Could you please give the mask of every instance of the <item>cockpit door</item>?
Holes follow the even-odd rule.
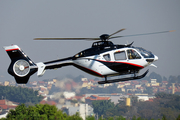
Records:
[[[136,51],[132,49],[129,49],[127,50],[128,60],[134,60],[141,59],[141,57]]]

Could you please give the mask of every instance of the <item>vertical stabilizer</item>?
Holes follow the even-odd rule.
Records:
[[[11,60],[11,61],[10,65],[8,69],[8,73],[12,75],[16,80],[17,83],[22,84],[26,84],[28,81],[30,76],[36,72],[37,71],[36,64],[21,50],[17,45],[13,45],[11,46],[5,46],[4,48],[9,56]]]

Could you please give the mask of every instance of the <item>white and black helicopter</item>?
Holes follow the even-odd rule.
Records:
[[[28,81],[31,75],[37,72],[37,76],[42,76],[45,72],[45,70],[50,69],[54,69],[72,65],[73,66],[79,68],[79,69],[95,76],[102,77],[106,80],[97,82],[100,84],[112,83],[116,82],[132,80],[140,79],[146,76],[148,70],[142,75],[138,76],[139,71],[144,68],[150,65],[156,67],[153,63],[158,60],[158,57],[150,52],[140,47],[132,47],[133,41],[131,44],[123,45],[116,45],[108,40],[125,36],[112,36],[114,35],[124,30],[125,29],[121,29],[116,32],[110,35],[106,34],[102,34],[99,38],[36,38],[33,40],[99,40],[93,43],[91,48],[86,49],[78,53],[73,56],[62,59],[52,60],[54,61],[42,62],[34,63],[17,45],[7,46],[4,47],[9,56],[11,60],[11,63],[8,69],[8,73],[12,75],[15,79],[17,83],[22,84],[26,84]],[[107,80],[107,77],[114,76],[125,75],[129,74],[133,74],[133,77],[121,78],[119,79]],[[159,33],[172,32],[170,31],[162,31],[164,32],[146,33],[147,34],[128,35],[131,36],[144,35],[151,34],[155,34]]]

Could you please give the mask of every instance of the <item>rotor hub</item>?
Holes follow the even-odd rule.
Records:
[[[26,68],[22,65],[20,65],[19,68],[20,71],[22,71]]]
[[[100,37],[101,40],[103,41],[107,41],[109,39],[109,35],[107,34],[102,34]]]

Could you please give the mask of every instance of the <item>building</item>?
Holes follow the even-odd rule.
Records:
[[[82,78],[81,81],[88,81],[88,79],[86,78]]]
[[[47,104],[52,105],[56,105],[56,102],[54,101],[47,101],[43,100],[39,103],[42,104]]]
[[[151,86],[155,87],[160,85],[159,84],[158,82],[157,84],[157,79],[151,79]]]
[[[83,81],[82,88],[85,87],[89,86],[88,85],[88,81]]]
[[[10,101],[6,99],[2,99],[4,100],[0,100],[0,108],[4,110],[15,109],[18,105],[20,103],[18,103],[11,101]]]
[[[68,110],[68,115],[73,115],[77,113],[78,111],[80,115],[83,119],[84,120],[85,120],[86,117],[92,115],[94,115],[93,110],[93,108],[87,104],[79,104],[79,106],[75,107],[69,107]]]
[[[139,94],[135,95],[138,97],[138,101],[149,101],[150,99],[154,99],[156,97],[154,96],[150,96],[147,94],[140,94],[138,95]]]
[[[110,97],[100,97],[96,95],[90,95],[92,96],[88,97],[85,98],[86,102],[86,103],[91,104],[92,104],[92,101],[99,100],[110,100]]]
[[[4,86],[8,86],[9,85],[9,81],[5,81],[4,84]]]

